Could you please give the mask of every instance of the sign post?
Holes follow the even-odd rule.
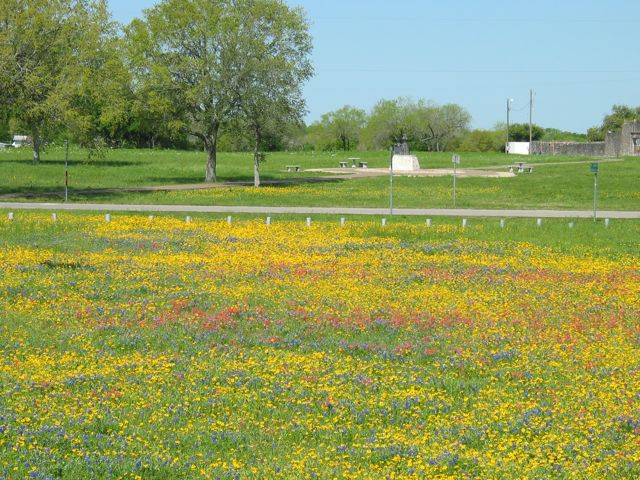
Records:
[[[597,203],[598,185],[598,181],[599,163],[591,163],[590,167],[590,171],[594,174],[594,197],[593,218],[596,222],[597,214]]]
[[[394,147],[390,147],[390,215],[393,216],[393,163]]]
[[[460,164],[460,157],[457,153],[452,156],[453,168],[454,171],[453,176],[453,205],[455,209],[456,207],[456,189],[457,169],[457,165]]]
[[[65,156],[65,202],[69,201],[68,200],[68,168],[69,146],[69,142],[67,139],[65,142],[66,153]]]

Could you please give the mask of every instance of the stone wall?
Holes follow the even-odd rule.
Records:
[[[608,132],[606,138],[606,146],[605,155],[613,157],[626,156],[640,156],[640,122],[635,121],[624,124],[622,130],[614,132]]]
[[[579,156],[585,156],[592,157],[605,156],[605,142],[544,142],[537,141],[532,142],[531,155],[556,155]]]
[[[606,145],[605,152],[605,156],[612,157],[617,157],[621,155],[622,147],[622,133],[620,130],[615,132],[608,132],[606,136],[606,140],[605,145]]]

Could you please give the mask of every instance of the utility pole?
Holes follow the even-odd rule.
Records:
[[[509,124],[510,116],[511,104],[513,101],[513,99],[509,98],[507,100],[507,112],[506,133],[506,140],[505,153],[509,153],[509,143],[510,139],[509,134]]]
[[[531,88],[530,93],[530,101],[529,108],[530,106],[529,113],[529,153],[531,153],[532,133],[532,122],[533,102],[533,91]]]

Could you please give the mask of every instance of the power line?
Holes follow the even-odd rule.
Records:
[[[480,17],[470,18],[438,18],[416,17],[375,17],[346,16],[342,17],[314,17],[313,22],[354,22],[363,23],[367,22],[394,23],[402,22],[413,23],[427,23],[431,24],[446,23],[478,23],[483,24],[488,22],[493,23],[541,23],[548,24],[552,23],[567,24],[633,24],[640,23],[640,20],[632,18],[612,18],[608,19],[598,18],[484,18]]]
[[[316,71],[341,72],[381,72],[396,73],[400,72],[407,73],[444,73],[461,74],[465,73],[482,74],[500,74],[515,73],[526,74],[553,73],[557,74],[564,73],[597,74],[635,74],[640,73],[639,69],[623,70],[583,69],[552,69],[536,70],[530,69],[526,70],[512,69],[514,70],[496,69],[430,69],[408,68],[398,68],[395,66],[339,66],[323,67],[316,67]]]

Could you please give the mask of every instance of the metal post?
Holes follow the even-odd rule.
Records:
[[[456,208],[456,190],[457,170],[457,165],[460,161],[460,159],[459,155],[455,154],[454,154],[452,158],[453,166],[454,170],[453,179],[453,207]]]
[[[453,207],[456,208],[456,176],[457,166],[455,162],[454,161],[454,166],[453,185]]]
[[[597,201],[598,185],[598,181],[599,165],[596,161],[596,163],[591,163],[590,170],[594,175],[594,195],[593,218],[595,223],[597,216]]]
[[[506,140],[505,153],[509,153],[509,145],[510,137],[509,133],[510,121],[510,114],[511,104],[513,101],[513,99],[509,98],[507,100],[507,115],[506,136]]]
[[[393,150],[394,152],[393,145],[390,149],[390,215],[393,216]]]
[[[65,158],[65,200],[63,201],[67,202],[68,200],[68,167],[69,147],[69,143],[67,139],[65,142],[66,151]]]
[[[594,222],[596,221],[597,217],[597,204],[598,184],[598,172],[596,171],[594,175],[594,203],[593,216]]]

